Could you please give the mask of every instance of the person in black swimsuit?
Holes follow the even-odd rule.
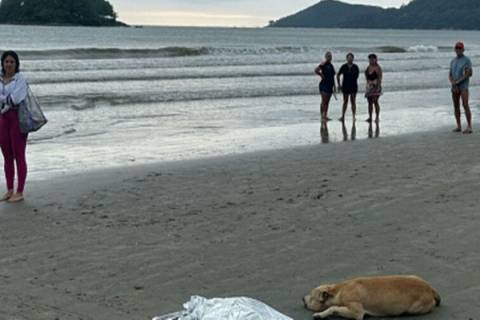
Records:
[[[335,85],[335,76],[336,72],[334,67],[331,62],[332,62],[333,56],[331,52],[327,52],[325,55],[325,61],[320,64],[315,70],[315,73],[322,79],[319,85],[319,89],[322,100],[321,105],[321,115],[322,121],[329,121],[328,114],[329,103],[332,95],[336,90]]]
[[[345,121],[345,115],[347,110],[349,98],[352,106],[352,110],[353,120],[355,120],[356,110],[356,97],[358,90],[359,67],[353,63],[354,59],[354,55],[350,52],[347,56],[347,62],[340,69],[337,75],[337,79],[338,87],[343,93],[344,99],[342,116],[339,120],[343,122]],[[340,77],[343,76],[342,85],[340,82]]]
[[[369,54],[369,65],[365,71],[366,81],[366,92],[365,96],[368,101],[368,107],[369,117],[366,122],[372,122],[373,118],[373,108],[375,105],[376,118],[376,122],[379,122],[380,110],[379,99],[382,94],[382,87],[383,73],[382,69],[378,63],[378,57],[374,54]]]

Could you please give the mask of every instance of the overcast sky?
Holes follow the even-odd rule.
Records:
[[[266,25],[270,21],[298,11],[318,2],[320,0],[135,0],[110,0],[119,14],[120,20],[132,24],[157,25],[178,25],[201,26],[244,26],[253,27]],[[361,4],[367,4],[385,7],[397,7],[410,1],[406,0],[346,0],[345,2]]]

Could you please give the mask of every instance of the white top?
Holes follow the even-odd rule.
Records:
[[[12,106],[12,105],[18,105],[27,98],[27,83],[25,79],[21,73],[16,73],[9,83],[5,85],[3,79],[3,75],[0,75],[0,103]]]

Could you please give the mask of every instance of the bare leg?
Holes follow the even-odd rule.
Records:
[[[374,101],[375,106],[376,118],[376,122],[379,122],[380,118],[380,110],[379,97],[377,97]]]
[[[345,116],[347,109],[348,105],[349,95],[344,93],[343,96],[344,99],[342,113],[342,117],[338,120],[344,122],[345,120]]]
[[[471,110],[469,104],[469,91],[467,90],[465,90],[461,92],[461,96],[463,105],[465,112],[465,113],[467,120],[467,124],[468,126],[467,129],[463,132],[468,134],[473,132],[472,127],[472,115]]]
[[[321,98],[320,109],[322,122],[324,120],[325,116],[325,106],[324,108],[325,102],[325,98],[323,93],[321,93]]]
[[[356,94],[354,93],[355,94],[351,94],[350,97],[352,112],[353,120],[357,119],[356,118]]]
[[[368,108],[369,118],[365,121],[369,122],[372,122],[373,112],[373,100],[372,98],[368,98]]]
[[[462,128],[461,124],[461,120],[460,101],[460,93],[456,92],[452,92],[452,97],[454,108],[454,112],[457,125],[456,129],[454,129],[454,132],[461,132]]]
[[[328,119],[328,115],[327,117],[328,112],[329,102],[330,102],[331,94],[330,94],[323,92],[321,94],[322,99],[321,106],[321,115],[322,121],[327,121]]]
[[[332,94],[330,93],[326,93],[328,94],[325,94],[326,99],[325,108],[325,119],[328,121],[332,120],[328,117],[329,104],[331,99]]]

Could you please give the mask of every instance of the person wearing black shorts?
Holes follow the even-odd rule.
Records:
[[[347,110],[349,99],[351,103],[352,109],[353,120],[355,120],[356,112],[356,97],[358,90],[359,67],[354,63],[354,55],[350,52],[347,57],[347,62],[341,67],[337,75],[337,81],[339,90],[343,91],[344,100],[342,114],[342,116],[339,120],[343,122],[345,121],[345,115]],[[342,83],[340,81],[340,76],[343,76]]]
[[[327,121],[332,120],[328,116],[329,103],[332,95],[336,91],[335,84],[335,76],[336,72],[334,67],[331,62],[332,62],[333,56],[331,52],[327,52],[325,55],[325,61],[320,64],[315,70],[316,74],[321,77],[321,81],[319,85],[319,89],[322,100],[321,105],[321,115],[322,121]]]

